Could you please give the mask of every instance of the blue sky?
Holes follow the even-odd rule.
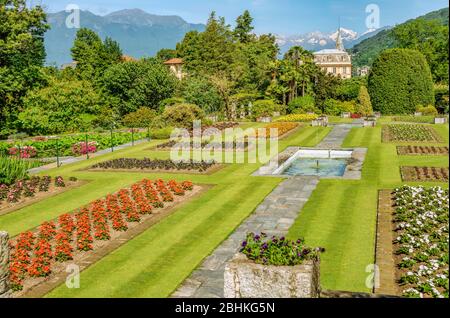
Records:
[[[125,0],[29,0],[33,3],[41,2],[49,12],[64,10],[65,6],[69,4],[77,4],[83,10],[88,10],[101,15],[122,9],[140,8],[150,13],[168,15],[179,15],[187,21],[194,23],[205,23],[210,12],[214,10],[221,16],[225,17],[228,23],[233,24],[236,17],[241,14],[243,10],[248,9],[254,18],[255,32],[260,33],[273,33],[287,35],[304,33],[318,30],[324,32],[328,32],[337,29],[339,15],[341,19],[341,26],[361,33],[367,30],[366,23],[366,6],[373,3],[378,5],[380,9],[380,26],[394,25],[437,9],[449,6],[447,0]]]

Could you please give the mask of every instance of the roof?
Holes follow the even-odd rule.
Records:
[[[315,55],[332,54],[349,54],[345,51],[336,49],[323,49],[325,50],[321,50],[317,52],[312,53]]]
[[[134,58],[134,57],[126,55],[122,55],[121,58],[122,61],[125,62],[136,61],[138,60]]]
[[[170,59],[168,61],[164,62],[164,64],[169,65],[179,64],[183,64],[183,59],[179,58],[174,58]]]

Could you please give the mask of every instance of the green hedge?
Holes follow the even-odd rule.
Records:
[[[374,62],[368,80],[368,88],[374,110],[379,111],[385,115],[394,114],[410,114],[414,113],[418,105],[434,105],[434,100],[433,83],[430,69],[426,60],[422,53],[418,51],[407,49],[391,49],[382,52]]]

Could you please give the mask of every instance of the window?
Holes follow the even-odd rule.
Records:
[[[336,74],[336,67],[333,67],[333,73]]]
[[[343,67],[343,73],[346,74],[347,72],[347,67]]]

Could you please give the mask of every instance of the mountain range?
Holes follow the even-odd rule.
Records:
[[[336,31],[328,33],[317,31],[298,35],[288,36],[276,35],[277,43],[279,45],[281,53],[283,54],[288,51],[291,46],[301,46],[306,49],[312,51],[317,51],[323,49],[328,49],[335,48],[338,31]],[[341,32],[341,36],[345,47],[350,48],[364,40],[373,36],[390,27],[384,27],[379,29],[371,29],[361,34],[349,29],[344,28],[340,28]]]
[[[103,38],[108,36],[119,42],[124,54],[138,58],[146,56],[153,56],[162,48],[174,48],[177,43],[182,40],[186,33],[193,30],[202,31],[205,29],[205,25],[188,23],[179,16],[163,16],[150,14],[140,9],[126,9],[103,16],[96,15],[88,11],[80,11],[80,21],[81,27],[89,28],[95,31]],[[68,14],[64,11],[54,13],[48,13],[47,18],[51,28],[45,35],[45,44],[47,55],[47,64],[53,64],[60,65],[72,61],[70,50],[74,41],[77,29],[66,27],[66,21]]]

